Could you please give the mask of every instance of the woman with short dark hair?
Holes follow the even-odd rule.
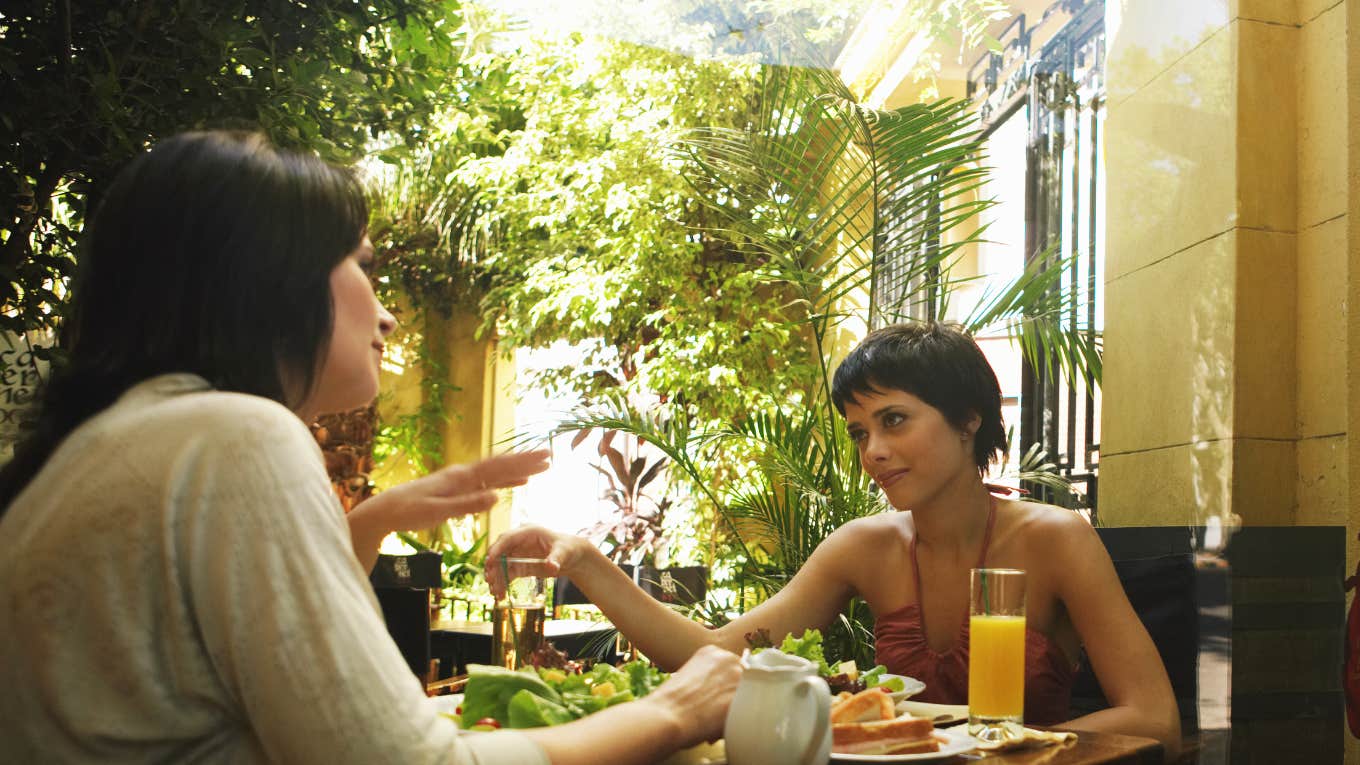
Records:
[[[1155,647],[1127,599],[1106,550],[1089,523],[1071,511],[993,495],[982,478],[1006,446],[999,385],[991,367],[973,339],[955,326],[916,322],[872,331],[836,369],[831,396],[858,448],[861,464],[897,511],[850,521],[824,540],[793,579],[772,598],[715,631],[685,620],[644,595],[586,540],[533,527],[510,531],[490,547],[489,554],[546,554],[639,649],[663,666],[675,666],[703,644],[741,651],[747,634],[765,628],[775,638],[829,625],[851,597],[863,597],[875,615],[876,657],[893,673],[916,677],[927,685],[919,700],[952,704],[967,704],[969,573],[976,566],[1015,568],[1027,571],[1025,722],[1160,738],[1170,759],[1179,748],[1179,717],[1169,680]],[[1084,648],[1111,708],[1068,721],[1072,680]],[[491,571],[493,592],[501,586]]]
[[[428,528],[451,517],[489,509],[497,489],[517,485],[546,467],[546,451],[509,454],[443,470],[376,495],[345,515],[330,485],[320,450],[305,424],[317,415],[367,405],[376,394],[383,342],[396,323],[375,297],[366,271],[373,258],[363,191],[352,174],[307,154],[278,151],[255,134],[204,132],[171,137],[131,162],[108,189],[91,225],[63,337],[69,361],[54,373],[29,434],[0,475],[0,747],[13,762],[179,762],[648,762],[673,749],[717,735],[739,672],[735,657],[707,650],[648,697],[548,731],[460,736],[455,723],[438,713],[390,638],[367,577],[383,535],[392,529]]]

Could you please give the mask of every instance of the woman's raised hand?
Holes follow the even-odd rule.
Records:
[[[586,540],[578,536],[559,533],[539,526],[525,526],[507,532],[498,537],[488,550],[484,567],[484,572],[494,598],[503,597],[506,585],[501,567],[498,562],[503,557],[545,558],[547,563],[541,576],[552,576],[566,571],[581,557]]]
[[[390,532],[434,527],[448,519],[485,511],[495,504],[497,497],[495,491],[525,484],[530,476],[546,470],[549,465],[547,449],[495,455],[470,464],[454,464],[382,492],[359,504],[348,516],[356,554],[362,564],[370,568],[376,560],[378,544]]]
[[[383,510],[391,530],[403,530],[429,528],[449,519],[487,510],[496,502],[495,490],[524,485],[528,477],[548,469],[548,453],[545,449],[525,452],[515,452],[492,456],[468,465],[451,465],[386,491],[370,499],[365,505],[381,500],[391,504]]]

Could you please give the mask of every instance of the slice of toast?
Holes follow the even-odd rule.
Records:
[[[933,723],[927,718],[921,718],[905,715],[899,718],[866,722],[833,723],[833,751],[844,753],[869,754],[899,754],[938,751],[938,742],[933,735]]]
[[[829,718],[833,724],[872,721],[891,720],[896,714],[892,698],[888,693],[878,688],[871,688],[853,695],[832,705]]]

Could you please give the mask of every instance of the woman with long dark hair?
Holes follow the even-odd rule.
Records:
[[[322,456],[305,423],[317,415],[365,405],[376,395],[383,342],[396,322],[375,298],[365,270],[373,257],[363,191],[354,176],[309,154],[278,151],[256,134],[205,132],[172,137],[131,162],[108,189],[91,224],[62,337],[69,361],[53,375],[28,434],[0,475],[0,749],[16,761],[401,762],[647,762],[674,748],[716,735],[739,671],[733,657],[707,651],[649,697],[550,731],[464,736],[432,706],[389,637],[366,575],[388,530],[420,528],[492,506],[496,489],[517,485],[546,467],[545,451],[503,455],[443,470],[376,495],[345,516],[329,484]]]

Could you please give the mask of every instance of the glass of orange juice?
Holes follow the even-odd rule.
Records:
[[[1025,572],[1017,569],[982,568],[971,570],[969,645],[969,734],[983,741],[995,742],[1023,737],[1025,657]]]

